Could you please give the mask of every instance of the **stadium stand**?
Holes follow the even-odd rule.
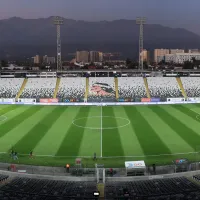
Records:
[[[15,98],[18,92],[19,91],[24,79],[22,78],[1,78],[0,81],[0,97],[3,98]]]
[[[106,101],[113,101],[115,98],[115,89],[114,78],[106,77],[99,77],[97,78],[89,78],[89,88],[88,101],[96,101],[98,102],[103,100]]]
[[[181,78],[183,85],[183,86],[188,97],[200,97],[200,78],[198,77],[181,77]]]
[[[147,97],[146,92],[146,91],[143,78],[141,77],[136,77],[132,78],[132,77],[125,78],[119,77],[118,80],[118,86],[119,94],[119,98],[143,98]]]
[[[148,77],[147,79],[151,97],[154,97],[164,99],[172,97],[174,98],[179,97],[183,97],[180,89],[178,84],[176,80],[176,78],[172,77],[162,78],[164,77]]]
[[[9,177],[6,175],[1,175],[0,173],[0,182],[5,180]]]
[[[56,78],[29,78],[27,83],[24,89],[24,90],[21,95],[20,98],[37,98],[35,99],[42,98],[52,98],[53,96],[56,84]]]
[[[124,182],[107,182],[105,190],[106,194],[106,199],[119,199],[124,197],[128,197],[128,199],[152,199],[156,200],[161,199],[199,199],[200,192],[200,188],[195,184],[184,177],[180,177],[178,178],[163,179],[145,180],[140,181]]]
[[[5,185],[3,185],[0,189],[0,199],[3,200],[7,200],[8,195],[10,199],[17,200],[22,200],[20,199],[26,200],[35,199],[39,200],[56,199],[80,199],[78,198],[85,199],[95,199],[93,195],[97,188],[96,187],[96,183],[94,182],[82,182],[64,181],[42,180],[38,179],[22,178],[15,178]]]
[[[79,78],[61,78],[59,89],[57,95],[58,98],[66,99],[69,98],[83,98],[84,96],[85,91],[85,87],[86,79],[81,77],[77,77]]]

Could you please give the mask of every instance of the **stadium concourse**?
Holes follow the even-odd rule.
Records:
[[[27,76],[23,78],[0,78],[0,169],[7,165],[9,171],[0,170],[0,196],[0,200],[39,199],[56,199],[60,200],[65,199],[153,199],[157,200],[164,199],[200,199],[200,173],[199,168],[200,152],[200,105],[200,79],[196,77],[149,77],[145,76],[129,77],[63,77],[59,75],[47,78],[39,77],[34,78]],[[32,171],[41,172],[45,165],[47,169],[53,167],[54,176],[50,176],[46,170],[44,175],[34,175]],[[58,176],[58,170],[62,170],[62,176]],[[63,168],[66,164],[70,165],[70,169]],[[165,176],[164,173],[172,173]],[[29,171],[31,165],[32,172]],[[32,167],[36,165],[41,167]]]

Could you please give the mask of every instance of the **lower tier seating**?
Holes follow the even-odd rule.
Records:
[[[106,199],[109,199],[114,198],[119,199],[127,196],[131,199],[192,199],[200,199],[200,187],[199,187],[195,184],[187,179],[183,177],[178,177],[180,178],[161,179],[147,180],[142,181],[126,182],[108,182],[105,189]]]
[[[65,198],[74,199],[82,198],[89,199],[94,199],[93,193],[96,191],[96,183],[94,182],[75,182],[67,181],[69,182],[64,181],[42,180],[38,179],[20,178],[14,178],[11,182],[5,185],[0,188],[0,199],[2,200],[6,200],[8,196],[12,199],[15,200],[19,200],[24,199],[22,200],[39,199],[43,200],[50,199],[67,199]]]

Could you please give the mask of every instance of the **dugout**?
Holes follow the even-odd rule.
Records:
[[[127,161],[125,162],[126,174],[128,176],[141,176],[145,175],[146,171],[146,166],[144,161]]]
[[[190,167],[190,163],[188,159],[182,158],[184,159],[177,159],[173,161],[174,167],[174,171],[175,173],[180,172],[184,172],[189,171]]]

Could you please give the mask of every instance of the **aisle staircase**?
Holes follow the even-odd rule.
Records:
[[[28,82],[28,78],[25,78],[18,93],[15,99],[18,100],[22,93],[25,87],[27,82]]]
[[[98,191],[100,194],[99,199],[104,199],[104,193],[105,187],[104,183],[98,183],[97,186]]]
[[[58,92],[61,79],[62,78],[58,78],[57,76],[56,85],[54,92],[53,98],[56,98],[57,96],[57,94]]]
[[[147,97],[150,98],[151,98],[149,89],[148,84],[147,78],[145,77],[143,77],[144,82],[146,90]]]
[[[86,86],[85,93],[84,98],[86,102],[88,97],[89,91],[89,78],[86,78],[86,84],[85,88]]]
[[[118,78],[116,77],[114,78],[115,86],[115,96],[117,100],[119,98],[118,85]]]
[[[185,91],[180,77],[176,77],[176,79],[180,89],[181,89],[182,94],[185,99],[187,98],[186,92]]]

